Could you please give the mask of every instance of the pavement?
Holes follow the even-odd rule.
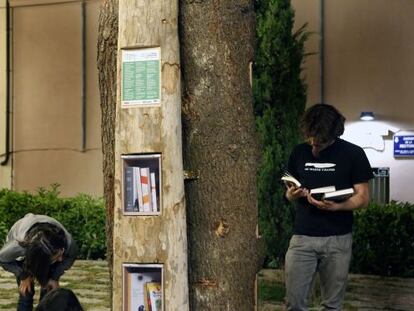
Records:
[[[106,261],[93,261],[77,260],[71,269],[64,274],[60,280],[60,286],[72,289],[79,299],[86,311],[110,311],[109,280],[109,273]],[[15,311],[18,297],[18,293],[16,281],[14,275],[0,268],[0,311]],[[39,287],[35,287],[35,302],[39,301],[38,300]]]
[[[348,286],[344,304],[344,311],[353,311],[392,310],[409,311],[414,310],[414,279],[410,279],[361,275],[350,274],[349,279]],[[69,288],[73,290],[79,299],[85,311],[110,311],[109,275],[106,261],[95,261],[77,260],[72,268],[63,275],[60,281],[61,287]],[[0,311],[15,311],[18,296],[17,285],[14,276],[0,268]],[[265,269],[260,271],[258,275],[260,281],[269,282],[283,282],[283,272],[280,270]],[[261,301],[259,305],[258,311],[269,311],[284,310],[283,302],[271,301]],[[36,286],[36,292],[35,301],[37,301],[39,289]],[[320,310],[317,306],[309,310]]]
[[[347,289],[344,301],[343,311],[364,311],[385,310],[414,311],[414,278],[408,278],[384,277],[379,276],[369,275],[349,274]],[[259,271],[259,281],[266,282],[284,282],[283,271],[279,270],[266,269]],[[270,311],[285,310],[283,302],[277,301],[263,301],[259,303],[258,311]],[[320,300],[320,296],[314,292],[311,296],[316,302]],[[316,305],[308,310],[322,310]]]

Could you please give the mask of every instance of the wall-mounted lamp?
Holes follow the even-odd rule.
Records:
[[[361,112],[360,119],[360,120],[367,121],[371,121],[375,119],[374,113],[372,112]]]

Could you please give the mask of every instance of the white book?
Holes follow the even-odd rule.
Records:
[[[335,186],[326,186],[324,187],[314,188],[310,190],[310,193],[313,194],[327,193],[331,192],[336,191],[336,190]]]
[[[152,199],[151,201],[152,205],[152,209],[154,212],[158,212],[158,208],[156,192],[155,174],[156,173],[152,173],[150,174],[151,178],[151,193]]]
[[[152,211],[151,206],[151,199],[150,178],[150,173],[149,168],[142,168],[140,169],[141,175],[142,196],[143,202],[143,211],[146,212],[150,212]]]
[[[345,200],[351,197],[354,193],[354,189],[352,188],[345,188],[347,189],[343,189],[331,192],[325,193],[323,197],[324,200],[341,201]]]
[[[322,200],[324,197],[326,193],[328,193],[332,192],[336,190],[335,186],[324,186],[326,187],[322,187],[314,188],[310,190],[310,194],[317,200]]]
[[[301,183],[294,177],[287,172],[285,172],[281,179],[283,181],[287,184],[292,184],[296,186],[297,187],[301,187]]]

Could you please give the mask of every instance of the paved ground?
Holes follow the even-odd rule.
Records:
[[[390,310],[410,311],[414,310],[414,279],[408,279],[361,275],[350,275],[344,303],[344,311],[353,311]],[[262,270],[259,274],[259,278],[262,282],[277,283],[283,284],[283,273],[279,270]],[[259,304],[259,311],[267,311],[284,310],[283,306],[281,302],[273,301],[264,301]],[[310,310],[320,310],[316,306]],[[315,299],[314,300],[318,301],[317,295],[313,295]]]
[[[384,278],[375,276],[355,275],[351,275],[345,301],[345,311],[349,311],[362,310],[366,311],[375,310],[394,310],[409,311],[414,310],[414,279]],[[71,288],[77,295],[86,311],[109,311],[110,309],[107,265],[105,261],[86,261],[78,260],[72,268],[61,278],[61,286]],[[0,268],[0,311],[16,311],[17,287],[13,275]],[[264,282],[273,283],[278,282],[283,285],[283,273],[279,270],[262,270],[259,274],[259,278],[260,282]],[[259,311],[268,311],[283,310],[282,303],[277,301],[264,301],[259,304]],[[311,310],[318,310],[316,307]]]
[[[66,272],[62,277],[60,283],[62,287],[66,287],[71,289],[75,292],[84,308],[88,311],[110,311],[109,292],[109,279],[107,265],[106,261],[86,261],[78,260],[71,269]],[[0,268],[0,311],[15,311],[17,299],[17,286],[14,276]],[[36,289],[37,294],[40,291]]]

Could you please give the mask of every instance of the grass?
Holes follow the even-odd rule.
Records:
[[[273,302],[282,303],[284,302],[285,292],[285,288],[283,283],[281,282],[274,282],[270,281],[260,280],[259,283],[259,288],[258,295],[259,303],[266,302]]]

